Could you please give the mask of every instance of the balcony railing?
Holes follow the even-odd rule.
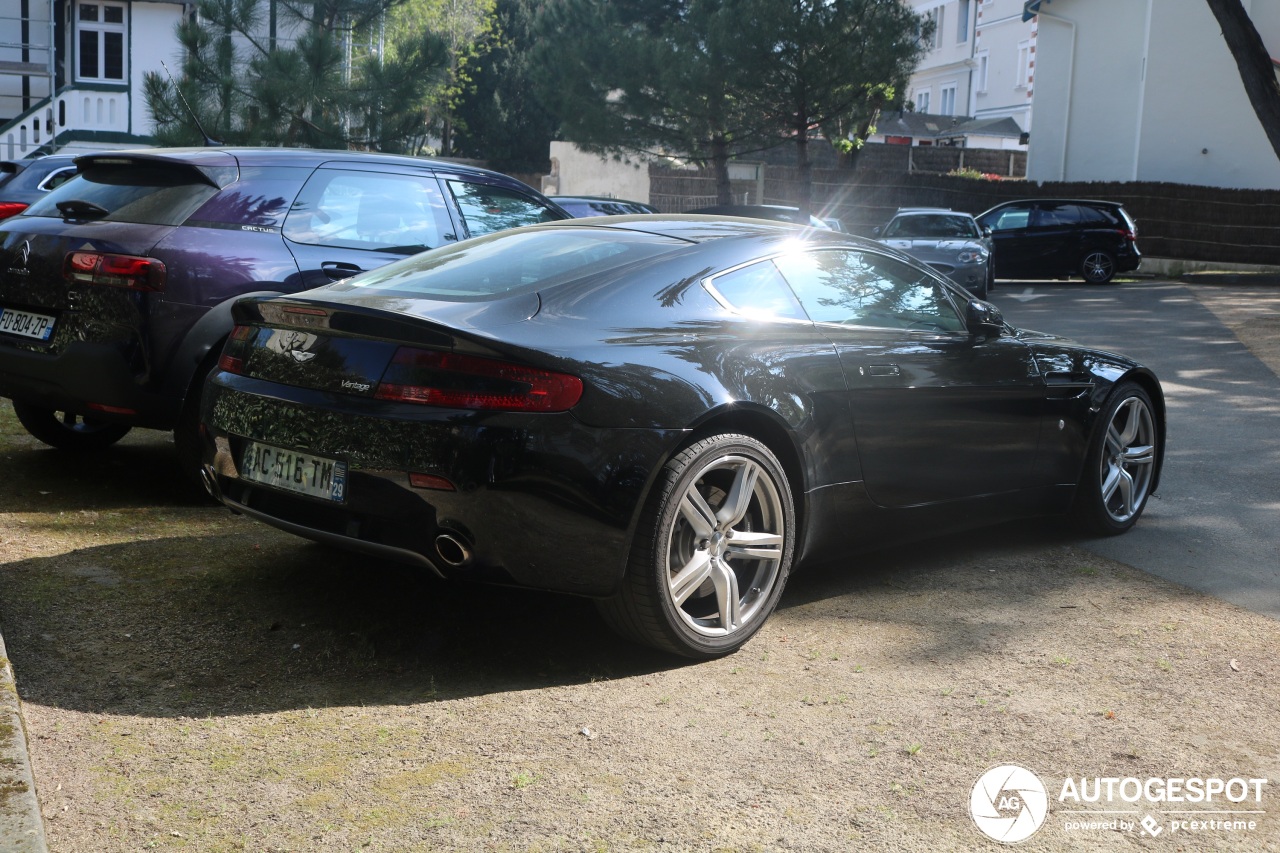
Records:
[[[65,87],[51,98],[42,100],[0,128],[0,159],[17,159],[53,151],[59,146],[59,139],[67,135],[85,132],[123,134],[129,134],[129,93],[125,91],[106,91]]]

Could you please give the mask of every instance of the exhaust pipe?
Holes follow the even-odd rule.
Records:
[[[435,541],[435,546],[438,554],[445,563],[454,568],[462,568],[469,564],[472,558],[472,553],[470,549],[462,540],[449,532],[438,535]]]
[[[222,502],[222,498],[220,488],[217,483],[216,475],[211,465],[203,465],[200,470],[200,479],[202,484],[206,491],[215,501]]]

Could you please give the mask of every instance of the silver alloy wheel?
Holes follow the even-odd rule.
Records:
[[[1156,447],[1156,432],[1151,411],[1144,399],[1134,396],[1126,399],[1116,408],[1107,427],[1100,462],[1099,480],[1103,505],[1110,518],[1117,523],[1126,523],[1141,511],[1149,492],[1155,469]]]
[[[778,577],[785,548],[783,503],[772,477],[758,462],[744,455],[725,455],[708,459],[679,498],[678,513],[666,544],[668,572],[667,590],[683,622],[696,633],[709,637],[724,637],[751,623],[759,611],[769,601]]]
[[[1103,283],[1109,281],[1114,274],[1115,262],[1107,252],[1099,250],[1087,254],[1082,263],[1082,275],[1087,281],[1095,283]]]

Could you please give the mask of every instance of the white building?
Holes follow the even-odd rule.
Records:
[[[142,93],[145,72],[161,70],[162,59],[172,68],[180,68],[182,53],[173,31],[190,4],[161,0],[0,0],[0,159],[14,159],[64,148],[96,149],[134,146],[150,143],[152,126]]]
[[[1040,181],[1162,181],[1210,186],[1267,189],[1280,188],[1280,164],[1245,94],[1236,66],[1214,17],[1204,0],[1028,0],[1027,14],[1036,14],[1034,124],[1028,155],[1028,178]],[[1280,56],[1280,3],[1275,0],[1242,0],[1272,57]]]
[[[925,55],[909,83],[907,96],[919,113],[980,119],[1012,119],[1023,132],[1030,131],[1035,47],[1034,22],[1023,20],[1023,0],[906,0],[913,10],[932,19],[936,25]]]

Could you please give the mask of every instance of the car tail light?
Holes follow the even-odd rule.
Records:
[[[240,374],[244,373],[244,360],[248,342],[252,336],[253,330],[252,326],[237,325],[228,338],[218,362],[219,369],[229,373]]]
[[[1120,234],[1123,239],[1127,241],[1132,241],[1136,239],[1136,233],[1134,230],[1126,229],[1117,229],[1117,233]]]
[[[163,262],[152,258],[84,251],[70,252],[66,257],[64,265],[64,277],[74,282],[152,292],[164,290],[167,270]]]
[[[17,202],[0,202],[0,219],[2,219],[19,214],[29,206],[25,203]]]
[[[567,410],[577,404],[582,394],[582,381],[575,376],[484,358],[405,347],[400,347],[380,381],[374,396],[379,399],[465,409],[532,412],[558,412]]]

